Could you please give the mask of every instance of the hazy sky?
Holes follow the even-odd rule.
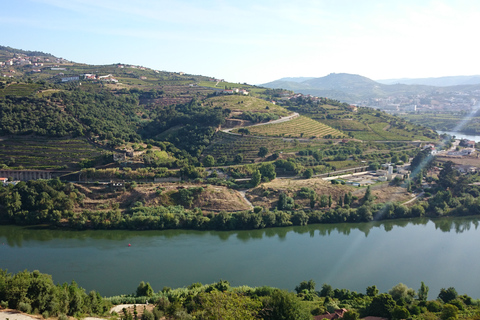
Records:
[[[0,4],[0,44],[22,49],[44,51],[73,61],[94,64],[127,63],[141,65],[160,70],[191,73],[221,78],[229,81],[256,84],[272,81],[282,77],[310,76],[321,77],[333,72],[358,74],[374,79],[428,77],[480,74],[479,52],[480,0],[403,0],[399,1],[381,0],[288,0],[244,0],[240,1],[214,0],[9,0]]]

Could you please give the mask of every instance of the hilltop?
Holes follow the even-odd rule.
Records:
[[[389,85],[380,83],[363,76],[353,74],[341,73],[332,73],[326,76],[317,78],[308,78],[302,81],[293,81],[279,80],[263,84],[261,85],[268,88],[281,88],[291,90],[305,94],[319,96],[323,96],[351,103],[370,98],[379,97],[385,97],[392,94],[402,93],[413,94],[417,94],[424,91],[434,89],[430,87],[415,85],[393,84]]]

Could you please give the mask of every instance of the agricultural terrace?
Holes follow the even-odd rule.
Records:
[[[17,83],[13,83],[11,84],[7,84],[4,89],[0,89],[0,97],[4,97],[8,95],[19,96],[25,97],[26,96],[30,96],[34,95],[36,91],[40,88],[40,85],[36,84]]]
[[[366,141],[410,141],[415,140],[428,141],[432,141],[437,137],[436,133],[429,129],[421,126],[410,123],[402,119],[374,109],[360,107],[356,109],[342,106],[305,104],[297,107],[290,107],[289,109],[299,112],[309,117],[343,132],[347,133],[354,138]]]
[[[13,137],[0,137],[0,147],[2,151],[0,155],[0,163],[6,164],[13,168],[22,166],[29,169],[55,169],[69,167],[78,167],[80,160],[93,160],[101,155],[102,150],[94,147],[84,139],[54,138],[48,137],[17,136]]]
[[[343,133],[329,126],[309,118],[301,116],[292,120],[279,123],[248,127],[250,134],[261,136],[269,136],[291,138],[323,138],[329,135],[336,138],[342,138],[346,136]]]
[[[242,154],[244,162],[250,162],[258,157],[259,147],[266,147],[270,153],[281,152],[296,152],[308,148],[320,147],[322,145],[313,141],[284,141],[281,139],[231,135],[220,131],[216,133],[216,134],[211,144],[204,150],[203,155],[212,155],[217,161],[221,156],[226,157],[226,161],[231,162],[237,154]]]
[[[279,116],[285,116],[292,112],[290,112],[284,108],[273,104],[264,100],[244,95],[220,95],[222,96],[213,97],[205,100],[205,104],[210,105],[214,107],[221,107],[225,109],[229,109],[233,112],[246,112],[271,113],[275,114]]]

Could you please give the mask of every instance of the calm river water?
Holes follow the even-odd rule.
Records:
[[[376,284],[383,293],[401,281],[417,290],[423,280],[430,288],[430,298],[435,298],[442,287],[454,286],[460,294],[468,294],[475,298],[480,298],[480,277],[477,277],[480,264],[480,235],[478,217],[430,220],[422,219],[355,224],[312,225],[304,227],[277,228],[252,231],[218,232],[204,232],[177,230],[163,231],[67,231],[45,230],[11,226],[0,226],[0,268],[13,272],[36,269],[52,275],[55,282],[60,283],[74,280],[88,291],[94,289],[107,296],[134,292],[140,281],[148,281],[155,290],[161,290],[164,286],[181,287],[195,282],[210,283],[223,279],[234,285],[262,286],[267,285],[292,290],[303,280],[314,279],[319,289],[323,283],[331,284],[335,288],[345,288],[365,293],[365,287]]]

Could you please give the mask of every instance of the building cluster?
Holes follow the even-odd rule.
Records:
[[[458,91],[446,92],[434,91],[427,93],[423,93],[415,95],[407,95],[397,94],[393,96],[382,98],[376,97],[358,101],[355,104],[379,109],[389,113],[397,113],[439,112],[450,112],[453,110],[459,112],[470,112],[475,107],[480,96],[480,90],[472,90],[470,91]]]
[[[15,53],[13,57],[4,61],[0,61],[0,68],[4,69],[4,72],[2,72],[2,77],[13,77],[13,74],[16,73],[14,69],[9,69],[9,67],[20,66],[20,67],[25,66],[31,66],[32,68],[31,72],[37,73],[41,71],[40,67],[44,67],[44,63],[53,64],[59,64],[69,62],[62,58],[49,57],[39,56],[29,56],[22,54]]]
[[[247,90],[243,89],[234,88],[232,89],[226,89],[221,91],[217,91],[220,93],[227,94],[240,94],[247,95],[250,93]]]

